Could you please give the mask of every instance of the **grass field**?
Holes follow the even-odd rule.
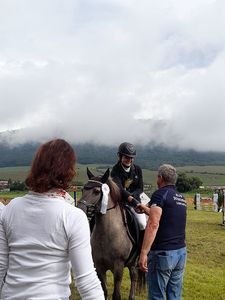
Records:
[[[194,176],[199,177],[202,181],[204,186],[213,185],[224,185],[225,187],[225,166],[188,166],[184,167],[179,167],[177,168],[178,172],[184,172],[189,176]]]
[[[187,225],[187,239],[188,257],[184,280],[183,295],[183,300],[225,300],[225,227],[221,226],[222,222],[222,213],[218,213],[207,211],[197,211],[193,209],[192,199],[195,194],[191,193],[184,196],[190,199],[188,212]],[[197,176],[201,178],[204,185],[225,185],[225,167],[203,166],[205,167],[188,167],[176,168],[180,171],[184,171],[191,176]],[[29,167],[18,167],[14,168],[0,168],[0,179],[24,180],[27,174]],[[152,185],[152,192],[155,188],[156,171],[143,170],[144,182]],[[124,274],[124,279],[122,285],[122,299],[127,299],[129,286],[128,271],[126,268]],[[77,165],[77,176],[76,180],[80,182],[87,182],[86,170],[86,166]],[[10,199],[25,193],[11,192],[9,193],[0,193],[0,198]],[[89,165],[89,167],[94,174],[104,172],[106,166]],[[72,286],[72,294],[69,300],[76,300],[80,299],[73,285]],[[112,295],[112,277],[109,271],[108,276],[109,295]],[[146,299],[146,293],[137,297],[138,300]],[[79,192],[78,197],[81,197]]]
[[[191,209],[188,210],[187,227],[187,242],[188,256],[186,269],[184,278],[183,293],[183,300],[225,300],[225,227],[221,226],[222,222],[222,213],[218,213],[202,211],[198,211]],[[122,299],[128,299],[129,278],[127,269],[125,269],[123,282],[122,285]],[[110,271],[108,274],[108,280],[109,294],[112,295],[112,277]],[[76,300],[80,299],[73,285],[72,287],[72,294],[69,300]],[[139,300],[143,300],[147,298],[145,293],[136,297]]]
[[[225,227],[221,226],[222,222],[222,213],[218,213],[207,211],[194,211],[192,202],[190,200],[187,218],[187,241],[188,257],[184,280],[183,295],[183,300],[225,300]],[[124,277],[122,285],[122,299],[127,299],[129,284],[128,270],[126,268],[124,272]],[[73,285],[71,286],[72,294],[69,300],[76,300],[80,299]],[[110,272],[108,272],[108,280],[109,294],[112,295],[112,276]],[[145,293],[136,298],[142,300],[147,298]],[[14,197],[17,195],[15,192]]]
[[[18,180],[23,181],[24,181],[27,176],[28,173],[30,168],[29,166],[22,166],[18,167],[8,167],[0,168],[0,180],[7,180],[10,178],[14,181]],[[87,166],[78,164],[76,167],[76,177],[75,181],[80,182],[86,182],[87,180],[86,170]],[[90,170],[95,174],[100,174],[105,171],[108,166],[102,165],[101,166],[97,165],[89,165]]]
[[[197,176],[203,181],[203,185],[225,185],[225,166],[188,166],[184,167],[177,167],[178,172],[186,172],[190,176]],[[0,180],[3,179],[7,180],[8,179],[24,181],[27,175],[29,170],[28,165],[23,167],[14,167],[0,168]],[[157,172],[146,169],[143,169],[143,176],[145,184],[150,184],[154,190],[156,186],[156,176]],[[74,182],[87,182],[86,168],[87,166],[78,164],[77,167],[77,175]],[[98,174],[103,173],[107,167],[112,167],[107,165],[100,165],[90,164],[88,166],[93,173]]]
[[[20,166],[18,167],[8,167],[0,168],[0,179],[3,180],[8,180],[10,178],[14,181],[18,180],[23,181],[24,181],[28,173],[29,169],[29,167],[27,166]]]

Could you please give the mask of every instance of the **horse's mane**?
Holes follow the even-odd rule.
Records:
[[[120,189],[116,183],[111,179],[113,178],[108,178],[107,182],[106,182],[108,185],[110,189],[110,195],[114,204],[121,203],[121,193]]]

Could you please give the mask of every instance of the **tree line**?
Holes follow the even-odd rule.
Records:
[[[135,161],[143,168],[147,169],[156,170],[162,163],[169,163],[175,166],[196,165],[225,165],[225,153],[215,152],[199,152],[192,150],[182,150],[167,148],[164,146],[157,146],[147,145],[143,146],[137,145],[137,156]],[[81,164],[114,164],[117,160],[117,146],[111,146],[99,145],[91,143],[86,143],[82,144],[73,145],[77,156],[77,161]],[[31,165],[32,159],[39,145],[38,143],[28,143],[11,147],[4,143],[0,143],[0,167],[4,167],[27,166]]]
[[[184,193],[182,192],[187,192],[191,191],[196,190],[202,185],[202,182],[200,178],[194,176],[192,177],[186,175],[186,173],[180,173],[179,172],[176,186],[178,191]],[[24,181],[18,181],[20,180],[12,181],[10,178],[8,181],[8,186],[11,192],[12,191],[25,191],[28,189],[27,188]],[[79,185],[83,185],[83,183],[79,181]],[[78,185],[78,182],[76,182],[76,185]]]

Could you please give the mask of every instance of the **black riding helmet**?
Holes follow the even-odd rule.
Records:
[[[118,149],[118,154],[121,158],[122,155],[125,155],[133,158],[134,157],[136,156],[136,152],[135,148],[133,144],[126,142],[122,142],[124,143],[121,143]]]

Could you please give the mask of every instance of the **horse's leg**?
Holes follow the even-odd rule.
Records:
[[[112,297],[113,300],[121,300],[121,296],[120,291],[123,275],[124,263],[119,261],[120,262],[116,261],[114,265],[113,275],[114,279],[114,289]]]
[[[108,295],[107,289],[106,280],[106,271],[101,270],[97,269],[96,269],[98,277],[101,282],[102,287],[104,294],[106,300]]]
[[[128,300],[134,300],[135,298],[135,292],[137,280],[137,268],[136,270],[135,266],[131,266],[127,267],[129,268],[130,279],[131,283],[130,287],[130,291]]]

